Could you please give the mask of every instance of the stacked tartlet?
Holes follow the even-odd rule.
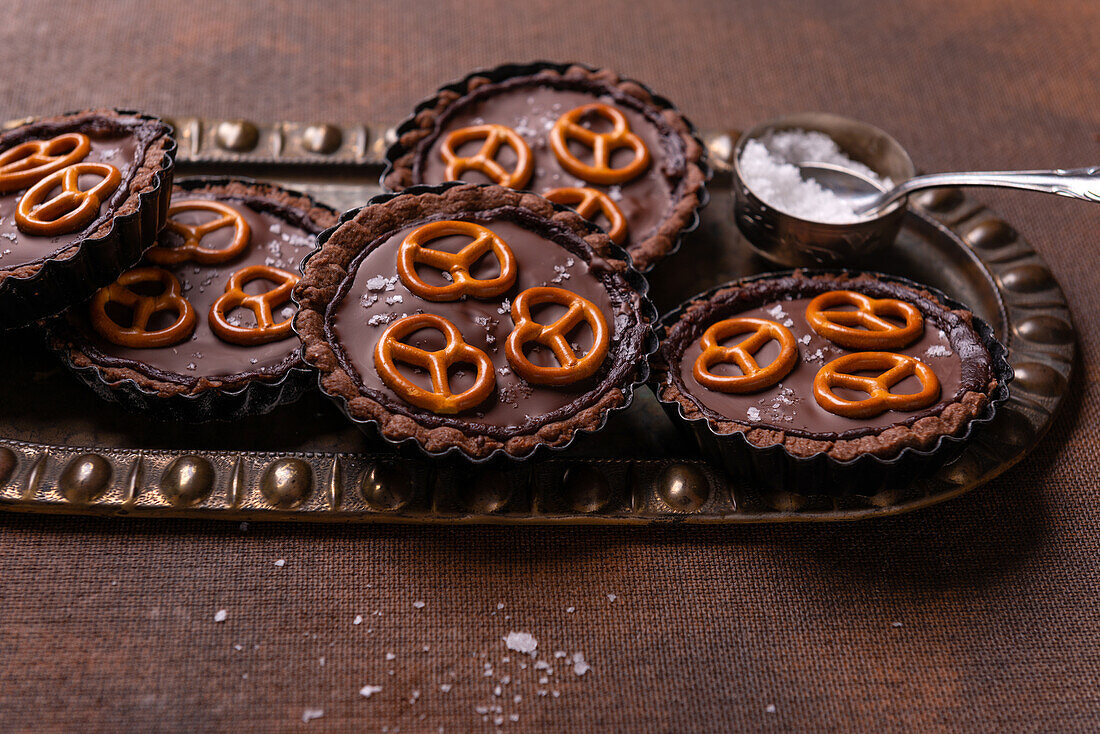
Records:
[[[395,192],[413,185],[459,180],[478,183],[486,182],[532,191],[577,209],[582,215],[606,227],[613,241],[627,250],[642,273],[678,248],[681,236],[697,224],[698,211],[706,202],[705,184],[709,175],[704,148],[689,121],[668,101],[634,80],[624,79],[609,70],[570,64],[535,63],[521,66],[509,65],[477,72],[443,88],[417,107],[416,113],[398,127],[398,141],[388,152],[383,185]]]

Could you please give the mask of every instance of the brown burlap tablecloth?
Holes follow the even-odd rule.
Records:
[[[996,729],[1066,731],[1100,727],[1100,454],[1099,448],[1100,207],[1036,194],[978,193],[1038,248],[1065,289],[1080,333],[1080,358],[1066,408],[1032,456],[999,480],[956,501],[906,516],[856,524],[665,529],[337,527],[0,515],[0,731],[383,730],[462,731],[501,724],[507,730]],[[741,128],[784,112],[819,109],[862,118],[894,133],[924,170],[1074,166],[1100,163],[1100,2],[875,2],[495,2],[65,3],[6,0],[0,18],[0,118],[45,114],[92,105],[136,106],[157,113],[311,121],[396,121],[435,86],[476,66],[539,58],[584,60],[640,78],[671,98],[701,127]],[[503,638],[515,630],[538,639],[538,659],[506,649]]]

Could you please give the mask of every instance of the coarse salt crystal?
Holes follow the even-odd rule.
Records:
[[[324,709],[307,709],[304,710],[301,718],[304,723],[308,723],[312,720],[322,718],[324,715]]]
[[[283,567],[286,563],[285,559],[278,559],[274,561],[274,565],[277,567]]]
[[[755,421],[760,421],[761,415],[759,409],[755,407],[749,407],[747,410],[747,415],[750,420]]]
[[[381,692],[383,690],[382,686],[366,685],[359,690],[359,694],[365,698],[370,698],[373,694]]]
[[[412,603],[412,606],[417,609],[421,609],[425,606],[425,602],[423,601],[419,601],[419,600]]]
[[[356,615],[354,619],[353,620],[353,625],[359,625],[363,622],[363,618],[362,615]]]
[[[536,639],[531,634],[524,632],[517,632],[513,631],[508,634],[506,638],[502,638],[508,649],[534,656],[538,643]]]
[[[227,610],[223,609],[219,609],[215,614],[213,618],[215,622],[224,622],[227,618]]]

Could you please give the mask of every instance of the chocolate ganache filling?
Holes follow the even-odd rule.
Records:
[[[89,136],[90,150],[79,163],[105,163],[117,168],[121,175],[121,183],[111,196],[102,202],[98,213],[90,223],[76,231],[50,236],[31,235],[21,230],[16,223],[15,212],[27,188],[0,194],[0,268],[9,269],[45,260],[89,236],[113,216],[114,211],[129,195],[132,178],[143,162],[150,144],[167,130],[166,126],[135,117],[92,116],[75,118],[70,122],[30,125],[19,130],[19,134],[5,139],[0,153],[30,141],[46,141],[64,133],[77,132]],[[81,175],[78,180],[81,190],[89,190],[103,178],[96,175]],[[44,198],[49,199],[62,191],[59,185]]]
[[[782,293],[791,279],[781,279],[778,283],[765,280],[746,284],[743,292],[720,302],[703,303],[689,323],[679,322],[670,331],[670,354],[679,354],[673,377],[692,401],[711,419],[769,428],[804,438],[852,438],[873,433],[894,425],[909,425],[927,415],[936,414],[969,391],[984,390],[990,378],[989,356],[968,321],[927,297],[914,298],[915,292],[885,281],[864,281],[857,287],[800,279],[794,281],[801,292]],[[878,298],[895,298],[915,304],[924,315],[923,335],[904,348],[865,351],[886,351],[913,357],[932,368],[941,386],[939,401],[926,408],[913,411],[887,410],[874,417],[848,418],[825,410],[814,398],[814,379],[821,367],[839,357],[862,350],[843,348],[816,333],[806,320],[806,307],[817,294],[838,288],[848,288]],[[775,385],[756,392],[735,395],[708,389],[695,380],[692,369],[701,352],[700,337],[709,325],[731,317],[756,317],[784,325],[794,337],[800,357],[792,371]],[[761,368],[770,364],[779,354],[779,343],[772,339],[754,357]],[[893,394],[911,394],[921,391],[920,381],[911,375],[890,388]],[[833,390],[841,398],[858,401],[869,397],[863,392],[838,387]],[[741,375],[737,366],[719,363],[710,370],[716,374]],[[743,334],[728,340],[728,347],[746,338]],[[873,377],[880,373],[860,372]]]
[[[242,375],[276,375],[298,359],[299,342],[292,333],[285,338],[261,344],[244,345],[227,342],[212,331],[208,319],[211,306],[225,292],[227,281],[232,274],[252,265],[266,265],[296,274],[301,260],[316,246],[316,229],[304,214],[260,197],[233,197],[177,191],[172,205],[200,199],[219,201],[240,214],[250,227],[250,243],[241,255],[226,263],[203,265],[188,261],[175,265],[161,265],[179,279],[182,296],[190,302],[198,316],[194,334],[179,344],[151,348],[129,348],[109,341],[88,324],[87,307],[79,309],[84,333],[89,341],[88,352],[96,361],[108,366],[128,367],[169,382],[193,383],[200,378],[223,378]],[[234,227],[215,229],[201,238],[202,248],[217,250],[226,249],[234,235]],[[210,211],[190,210],[172,214],[171,219],[183,225],[196,226],[218,217]],[[227,313],[228,322],[244,327],[255,327],[257,318],[249,308],[238,307]],[[273,320],[280,322],[294,316],[294,304],[288,300],[272,309]],[[243,290],[250,295],[272,290],[277,284],[260,278],[247,284]],[[157,244],[171,248],[182,244],[181,235],[165,228]],[[147,329],[163,328],[177,317],[172,311],[155,314]],[[143,261],[138,267],[147,267],[153,264]],[[124,323],[126,317],[123,313],[118,319]]]
[[[419,144],[414,162],[414,180],[432,185],[448,180],[441,148],[448,133],[474,125],[493,124],[508,126],[525,139],[534,157],[534,171],[524,188],[542,194],[561,187],[586,187],[605,192],[624,214],[628,227],[624,248],[650,237],[667,217],[675,201],[686,169],[684,142],[663,120],[657,111],[618,89],[600,86],[590,81],[561,78],[518,77],[496,84],[484,85],[451,104],[439,118],[436,131]],[[650,166],[637,177],[617,185],[602,185],[581,179],[564,170],[550,146],[550,135],[556,121],[570,110],[599,101],[623,113],[631,131],[642,139],[651,156]],[[619,148],[611,154],[610,167],[623,169],[636,155],[629,148]],[[517,163],[513,149],[502,145],[495,158],[505,170],[512,170]],[[580,162],[592,163],[594,151],[571,140],[569,149]],[[583,124],[596,132],[608,132],[613,128],[607,119],[588,115]],[[479,171],[465,171],[459,178],[476,184],[490,181]],[[458,155],[473,155],[482,143],[473,140],[457,148]],[[608,222],[601,216],[595,222],[606,227]]]
[[[622,292],[617,276],[576,236],[532,217],[523,209],[504,207],[457,217],[435,217],[412,222],[376,238],[351,265],[351,273],[328,310],[324,327],[341,363],[363,392],[394,411],[412,415],[427,426],[459,425],[498,439],[569,416],[593,403],[619,380],[627,359],[622,341],[626,331],[637,324],[633,299]],[[488,354],[495,372],[495,389],[484,402],[455,416],[442,416],[409,404],[384,384],[376,369],[373,352],[387,326],[400,318],[422,313],[441,315],[457,327],[464,341]],[[572,384],[558,387],[530,384],[515,373],[505,356],[505,343],[514,326],[510,313],[511,302],[521,291],[538,286],[556,287],[584,297],[599,309],[612,336],[608,355],[595,375]],[[407,235],[426,223],[445,219],[474,222],[490,229],[510,247],[519,266],[515,284],[500,296],[437,302],[421,299],[406,287],[396,269],[399,248]],[[474,386],[475,370],[471,364],[457,363],[448,372],[450,391],[456,395]],[[405,343],[431,352],[443,348],[444,336],[435,329],[422,329],[401,340]],[[578,357],[591,350],[594,337],[591,328],[581,323],[567,337]],[[478,260],[469,272],[476,279],[488,279],[500,274],[500,263],[490,254]],[[455,253],[471,243],[468,236],[446,236],[430,242],[433,249]],[[559,366],[550,349],[534,344],[525,350],[526,356],[537,366]],[[548,304],[532,309],[533,320],[549,325],[567,311],[563,306]],[[424,390],[432,391],[432,383],[426,371],[402,364],[401,373]],[[445,286],[449,281],[440,270],[418,266],[417,275],[429,285]]]

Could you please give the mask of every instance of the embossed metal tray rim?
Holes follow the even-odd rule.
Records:
[[[51,445],[0,437],[0,509],[25,512],[246,520],[460,524],[713,524],[846,521],[894,515],[954,498],[995,478],[1021,460],[1045,433],[1064,396],[1074,361],[1075,333],[1063,293],[1042,258],[1007,223],[956,190],[939,190],[916,198],[915,219],[968,248],[998,293],[1005,341],[1016,376],[1010,399],[993,423],[980,433],[960,458],[929,479],[865,496],[839,498],[756,491],[697,458],[608,459],[554,456],[517,465],[477,467],[401,458],[393,453],[182,451]],[[273,165],[322,177],[380,164],[393,130],[374,135],[372,127],[282,123],[262,125],[241,121],[212,122],[176,118],[180,165]],[[729,163],[736,132],[703,131],[717,187],[728,185]]]

